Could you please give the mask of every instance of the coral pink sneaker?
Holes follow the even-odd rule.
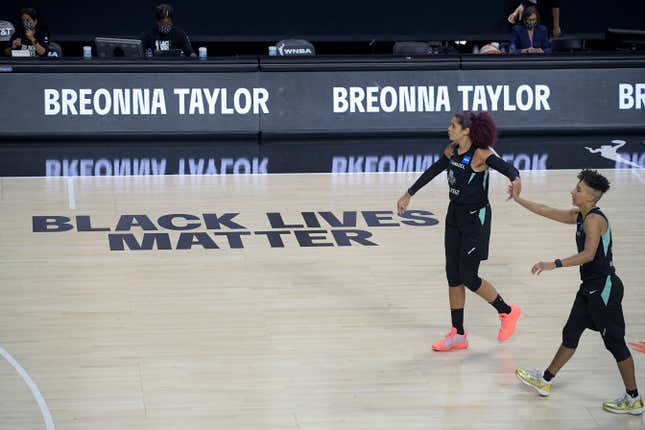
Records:
[[[463,335],[459,335],[456,328],[452,327],[450,331],[446,334],[444,339],[432,345],[432,349],[436,351],[447,351],[460,349],[464,349],[468,347],[467,334],[465,331]]]
[[[501,326],[498,333],[498,340],[501,342],[508,340],[514,333],[516,326],[518,320],[521,314],[521,310],[520,307],[514,304],[508,304],[511,308],[511,312],[507,314],[498,314],[501,321]]]

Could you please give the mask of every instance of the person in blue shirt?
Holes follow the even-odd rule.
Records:
[[[514,25],[511,36],[510,44],[515,46],[517,52],[526,53],[538,53],[551,52],[547,28],[539,23],[540,19],[539,13],[535,7],[530,6],[524,9],[522,24]]]
[[[507,19],[510,24],[514,24],[521,23],[525,7],[533,6],[537,8],[542,19],[542,23],[548,28],[552,29],[552,36],[556,38],[562,36],[562,31],[560,25],[560,0],[522,0],[513,12],[509,15]]]

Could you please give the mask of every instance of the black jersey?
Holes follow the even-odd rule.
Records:
[[[151,31],[143,36],[143,48],[147,55],[151,55],[146,51],[169,51],[174,49],[178,49],[182,50],[183,54],[188,57],[194,52],[189,39],[185,32],[181,29],[175,26],[173,26],[169,33],[165,34],[160,32],[156,25]]]
[[[488,191],[489,169],[479,172],[472,171],[471,163],[477,148],[472,146],[466,153],[459,155],[457,146],[453,151],[447,171],[449,188],[449,195],[451,203],[470,205],[484,205],[488,203]]]
[[[580,274],[582,282],[591,280],[604,278],[614,273],[611,229],[607,217],[602,213],[600,209],[596,207],[591,210],[587,215],[594,213],[603,217],[607,222],[607,231],[601,236],[601,240],[598,246],[593,260],[580,266]],[[582,213],[578,213],[577,220],[576,241],[578,252],[583,252],[586,239],[584,228],[584,220]]]
[[[16,31],[10,39],[10,43],[17,39],[21,39],[21,45],[18,49],[27,50],[30,52],[29,56],[39,56],[34,45],[25,34],[24,28],[20,28],[20,29]],[[46,31],[42,30],[38,30],[34,35],[37,43],[46,49],[45,56],[49,51],[49,35]]]

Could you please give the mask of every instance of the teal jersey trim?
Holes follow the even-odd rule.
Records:
[[[472,174],[471,172],[470,180],[469,178],[468,184],[470,184],[476,175],[476,174],[474,171]]]
[[[602,298],[605,305],[607,305],[609,298],[611,290],[612,284],[611,280],[611,276],[607,276],[606,282],[603,290],[601,293],[601,298]]]
[[[486,190],[487,179],[489,174],[489,169],[486,169],[484,174],[483,183],[483,189]]]
[[[602,239],[604,250],[604,256],[607,257],[608,250],[611,240],[611,231],[609,223],[608,222],[607,231],[602,235]]]
[[[479,215],[480,222],[482,226],[484,225],[486,213],[486,209],[485,207],[481,209],[480,210],[478,215]]]

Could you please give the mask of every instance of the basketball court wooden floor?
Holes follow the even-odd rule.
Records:
[[[443,234],[447,197],[445,179],[439,177],[412,200],[410,219],[393,214],[396,200],[418,175],[404,174],[87,178],[6,178],[1,180],[0,281],[0,346],[7,357],[0,358],[0,429],[45,429],[47,414],[51,416],[50,428],[66,430],[136,429],[296,429],[641,429],[641,417],[612,415],[601,410],[601,402],[618,396],[623,388],[614,362],[597,333],[586,332],[576,355],[557,377],[551,397],[543,399],[521,387],[512,373],[516,367],[544,368],[559,344],[561,330],[579,283],[577,269],[563,269],[533,277],[528,271],[535,262],[575,254],[574,227],[544,220],[505,200],[506,178],[492,174],[493,231],[490,258],[479,271],[510,301],[523,306],[516,336],[503,345],[497,342],[498,319],[492,307],[468,292],[465,323],[472,343],[468,351],[434,353],[429,346],[450,328],[444,268]],[[626,287],[624,303],[628,342],[645,342],[645,242],[645,171],[606,171],[613,187],[600,203],[613,225],[615,263]],[[559,207],[568,207],[577,171],[523,172],[523,196]],[[645,390],[644,354],[633,350],[641,390]]]

